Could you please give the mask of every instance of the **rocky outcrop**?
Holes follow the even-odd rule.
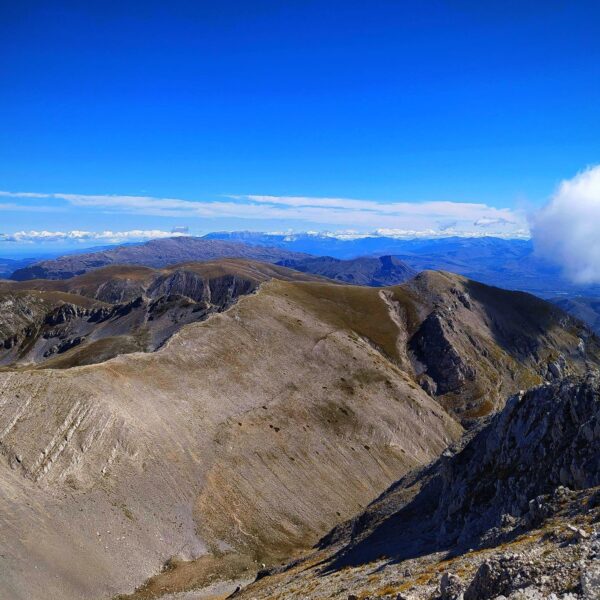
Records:
[[[209,315],[226,310],[241,297],[255,292],[260,284],[275,274],[282,278],[310,278],[285,269],[257,263],[249,268],[247,263],[226,269],[214,269],[213,263],[201,263],[157,271],[123,267],[103,269],[65,282],[44,281],[33,283],[4,284],[4,295],[0,287],[0,364],[9,365],[37,364],[52,367],[63,368],[100,362],[121,354],[137,351],[154,351],[184,325],[206,319]]]
[[[460,391],[467,381],[474,381],[477,373],[475,367],[468,363],[466,359],[455,346],[452,341],[452,332],[454,326],[451,320],[444,320],[435,310],[425,320],[410,342],[410,346],[418,360],[425,365],[427,375],[435,384],[435,394],[445,394]]]
[[[383,494],[358,517],[324,537],[317,553],[304,562],[292,563],[277,576],[264,578],[241,593],[241,598],[284,598],[289,590],[304,598],[383,598],[393,600],[599,600],[600,591],[600,374],[593,372],[582,378],[557,381],[513,396],[501,412],[427,468],[408,475]]]
[[[480,418],[502,407],[507,397],[520,389],[526,389],[540,383],[582,373],[598,364],[599,339],[581,323],[547,302],[528,294],[494,288],[447,273],[424,272],[402,286],[419,297],[428,309],[418,320],[408,342],[408,348],[413,359],[415,376],[419,383],[467,427],[475,425]]]

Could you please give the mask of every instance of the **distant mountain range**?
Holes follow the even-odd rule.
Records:
[[[314,257],[297,260],[287,260],[279,262],[278,264],[306,273],[318,275],[345,283],[357,285],[363,285],[375,287],[394,285],[404,282],[416,275],[417,271],[411,268],[396,257],[388,256],[378,257],[360,257],[355,259],[343,260],[330,257]]]
[[[306,258],[305,254],[281,248],[248,245],[243,243],[190,237],[175,237],[171,238],[152,240],[142,244],[116,246],[112,249],[80,254],[70,254],[54,259],[41,261],[13,272],[10,278],[19,282],[34,279],[66,279],[83,274],[94,269],[112,265],[138,265],[156,268],[160,268],[190,261],[203,261],[224,258],[241,258],[273,263],[285,260],[298,260]]]
[[[349,284],[376,286],[395,285],[405,281],[418,273],[396,258],[388,256],[380,257],[365,257],[349,260],[342,260],[330,257],[316,257],[283,248],[248,244],[238,241],[218,240],[189,237],[177,237],[168,239],[154,240],[143,244],[118,246],[108,250],[78,254],[71,254],[54,259],[41,261],[15,270],[10,276],[11,280],[24,281],[36,279],[60,280],[75,277],[93,270],[112,265],[135,265],[158,268],[191,261],[203,261],[221,258],[242,258],[277,264],[303,272],[318,275]]]
[[[487,284],[508,289],[526,291],[552,301],[590,325],[596,332],[600,332],[600,285],[577,285],[567,279],[556,265],[538,257],[530,240],[485,237],[471,238],[454,237],[434,239],[399,239],[385,236],[349,237],[307,233],[291,235],[249,232],[215,232],[202,237],[177,237],[65,255],[58,258],[35,262],[31,259],[22,260],[0,259],[0,277],[21,281],[36,279],[64,279],[80,275],[94,269],[117,264],[137,265],[160,268],[191,261],[202,261],[223,258],[240,258],[277,264],[348,284],[376,286],[397,285],[424,270],[442,270],[456,273]]]
[[[347,237],[324,234],[275,234],[248,232],[217,232],[206,235],[204,239],[238,241],[250,245],[264,245],[321,256],[329,256],[341,259],[351,259],[364,256],[394,255],[416,271],[429,269],[450,271],[491,285],[530,292],[545,298],[564,295],[600,295],[600,285],[588,286],[576,285],[563,276],[559,267],[537,256],[531,240],[484,237],[471,238],[457,237],[430,239],[401,239],[385,236]]]
[[[0,258],[0,279],[4,278],[8,278],[13,272],[17,270],[25,267],[31,264],[37,260],[33,258],[31,259],[18,259]]]

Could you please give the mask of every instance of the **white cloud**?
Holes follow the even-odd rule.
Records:
[[[101,231],[103,232],[95,232],[75,230],[69,231],[32,231],[21,231],[11,234],[0,234],[0,242],[32,243],[57,242],[87,242],[104,241],[107,243],[121,243],[131,241],[141,241],[151,239],[182,236],[187,234],[179,232],[170,232],[159,230]]]
[[[578,283],[600,283],[600,164],[581,172],[573,178],[562,182],[546,206],[531,218],[531,227],[532,235],[537,252],[542,256],[560,265],[571,279]]]
[[[474,224],[479,227],[490,227],[496,225],[510,225],[514,223],[502,217],[493,218],[489,217],[483,217],[474,222]]]
[[[444,201],[433,201],[416,203],[404,202],[379,202],[344,198],[320,197],[251,195],[229,196],[222,200],[212,201],[200,201],[172,198],[160,198],[148,196],[67,194],[63,193],[0,192],[0,196],[12,198],[59,200],[77,207],[112,212],[145,215],[160,217],[228,219],[279,220],[286,223],[308,223],[343,229],[349,227],[366,232],[382,228],[408,232],[431,232],[435,235],[495,235],[507,237],[522,237],[527,235],[527,221],[522,213],[506,208],[497,208],[481,203],[467,203]]]
[[[12,202],[14,203],[0,203],[0,211],[21,212],[55,212],[58,210],[57,207],[50,206],[28,205],[24,205]]]

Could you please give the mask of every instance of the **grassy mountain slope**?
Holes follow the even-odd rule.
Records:
[[[377,349],[397,326],[377,290],[367,290],[380,322],[367,323],[370,312],[362,303],[363,288],[286,282],[273,280],[223,313],[181,329],[159,352],[130,354],[99,364],[62,370],[8,371],[0,374],[0,525],[5,534],[0,542],[4,570],[0,594],[12,598],[96,598],[131,590],[175,555],[188,559],[211,553],[235,554],[251,568],[259,561],[281,559],[312,544],[335,523],[352,515],[403,473],[429,461],[460,435],[462,428],[395,363]],[[38,566],[25,577],[21,570],[26,563]],[[337,287],[345,293],[336,298]]]

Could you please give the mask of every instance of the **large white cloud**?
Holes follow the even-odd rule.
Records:
[[[562,182],[546,206],[531,218],[530,227],[536,250],[540,255],[561,266],[567,276],[577,283],[600,283],[600,165],[588,169],[580,173],[573,178]]]

